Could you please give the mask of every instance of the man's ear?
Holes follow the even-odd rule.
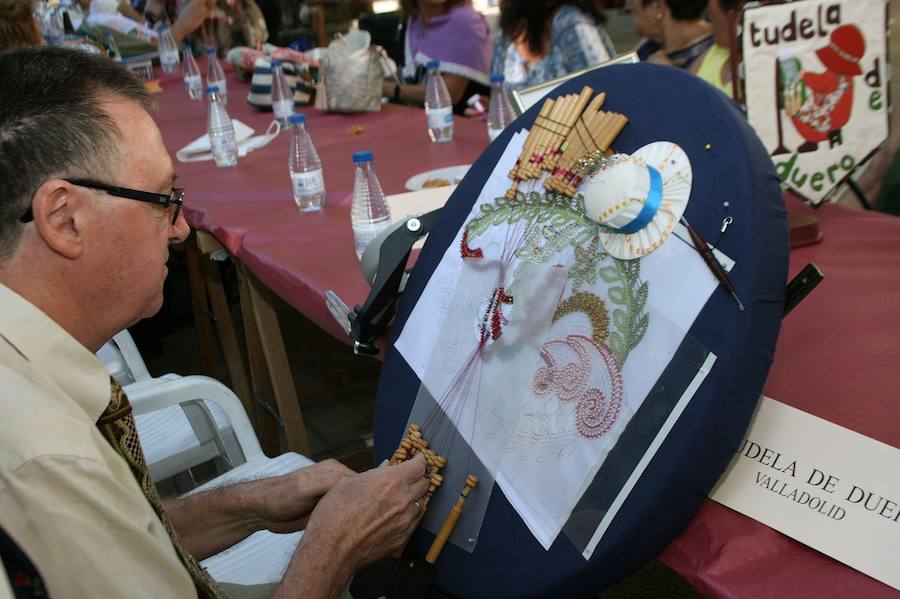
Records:
[[[75,186],[61,179],[51,179],[42,184],[34,195],[32,202],[33,218],[38,234],[51,249],[63,257],[72,260],[77,259],[82,253],[84,246],[84,216],[82,212],[85,205]]]

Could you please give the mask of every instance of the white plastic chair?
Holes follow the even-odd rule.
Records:
[[[240,465],[193,490],[191,494],[246,481],[282,475],[313,464],[311,460],[299,454],[287,453],[271,459],[264,455],[239,398],[219,381],[203,376],[187,376],[136,382],[125,387],[137,418],[186,404],[217,405],[229,421],[245,461]],[[303,533],[277,534],[266,531],[259,531],[232,547],[201,562],[217,581],[248,585],[276,582],[280,580]],[[148,456],[150,448],[142,435],[142,443]]]
[[[148,380],[152,378],[130,334],[127,329],[118,333],[98,351],[97,356],[104,364],[112,376],[123,386],[139,381]]]
[[[220,455],[233,465],[244,463],[244,457],[232,431],[231,421],[216,402],[193,401],[182,405],[171,405],[162,409],[140,414],[136,411],[136,424],[152,479],[158,482],[210,460]],[[152,378],[131,336],[126,329],[117,334],[98,351],[97,356],[106,366],[111,375],[124,387],[129,388],[135,383],[157,384],[161,381],[181,378],[173,373],[156,379]]]

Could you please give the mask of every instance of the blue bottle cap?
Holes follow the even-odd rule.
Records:
[[[282,60],[272,60],[271,63],[271,67],[274,68],[277,66],[282,66],[283,62]]]
[[[431,60],[427,62],[426,67],[428,69],[435,69],[439,67],[440,63],[440,61],[436,60]]]
[[[211,93],[219,93],[219,89],[218,86],[207,86],[206,91],[207,95]]]
[[[374,156],[373,152],[370,150],[364,150],[353,153],[352,157],[354,164],[369,162],[373,160]]]
[[[306,123],[307,117],[306,119],[306,114],[302,113],[298,113],[290,115],[288,119],[290,123],[295,124],[302,124]]]
[[[186,42],[185,41],[182,45],[182,49],[186,51],[190,51],[191,49],[191,47],[190,43]]]
[[[502,83],[506,80],[503,74],[492,74],[490,78],[490,81],[492,84],[497,83]]]
[[[216,53],[216,48],[210,47],[206,48],[207,54],[212,55]]]

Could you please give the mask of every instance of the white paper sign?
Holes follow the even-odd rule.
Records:
[[[896,589],[900,589],[900,568],[897,561],[900,547],[900,450],[769,398],[762,397],[745,439],[728,469],[710,495],[712,499],[755,519]]]
[[[750,9],[745,12],[742,38],[748,119],[772,157],[782,182],[814,203],[820,202],[884,141],[888,135],[887,88],[890,72],[886,54],[886,0],[807,0]]]

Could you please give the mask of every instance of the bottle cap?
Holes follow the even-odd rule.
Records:
[[[272,60],[271,63],[271,67],[274,68],[277,66],[282,66],[283,62],[282,60]]]
[[[207,54],[212,55],[216,53],[216,48],[211,47],[207,47],[206,52],[207,50]]]
[[[186,51],[190,51],[191,50],[191,46],[190,43],[186,42],[185,41],[182,45],[182,49]]]
[[[219,90],[218,86],[209,86],[205,89],[207,94],[214,93],[219,93]]]
[[[290,123],[297,124],[303,124],[307,122],[306,114],[302,113],[298,113],[290,115],[288,119]]]
[[[438,68],[440,64],[440,61],[436,60],[431,60],[427,62],[426,67],[429,70]]]
[[[492,84],[497,83],[502,83],[506,80],[503,74],[492,74],[490,78],[490,81]]]
[[[354,164],[369,162],[373,160],[374,156],[373,152],[370,150],[364,150],[353,153],[352,157]]]

